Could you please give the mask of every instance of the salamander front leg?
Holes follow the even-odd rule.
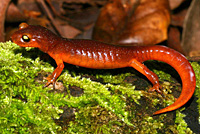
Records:
[[[64,67],[64,66],[63,62],[59,61],[61,62],[55,62],[57,63],[57,67],[52,74],[53,75],[51,75],[46,78],[48,81],[45,85],[44,87],[46,87],[51,84],[53,84],[53,89],[55,89],[55,83],[57,79],[60,75]]]
[[[131,66],[141,73],[147,77],[149,81],[153,84],[153,87],[148,90],[151,92],[152,92],[156,90],[158,93],[162,94],[161,90],[158,88],[160,88],[158,76],[147,68],[145,65],[135,59],[134,60],[133,59],[131,63],[130,67]]]

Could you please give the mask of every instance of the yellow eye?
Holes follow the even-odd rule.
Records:
[[[24,42],[29,42],[30,40],[30,39],[27,35],[23,35],[22,38]]]

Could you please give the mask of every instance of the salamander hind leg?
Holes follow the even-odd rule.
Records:
[[[149,81],[153,84],[153,87],[148,90],[151,92],[152,92],[156,90],[158,93],[162,94],[161,89],[160,91],[160,86],[158,76],[147,68],[145,65],[135,59],[133,59],[130,65],[132,67],[147,77]]]

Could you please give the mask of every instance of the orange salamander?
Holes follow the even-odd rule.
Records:
[[[104,43],[97,41],[92,40],[76,39],[70,39],[62,38],[53,33],[49,30],[43,27],[39,26],[29,25],[25,23],[20,23],[19,30],[14,33],[11,38],[13,42],[17,44],[22,47],[34,47],[38,48],[42,51],[49,54],[55,61],[57,65],[57,67],[52,74],[47,78],[48,82],[43,86],[46,87],[50,84],[56,85],[54,84],[61,73],[64,67],[64,62],[75,65],[88,68],[99,69],[111,69],[129,67],[133,67],[148,78],[148,80],[152,83],[153,87],[148,90],[151,91],[156,91],[162,94],[159,88],[160,87],[159,82],[157,75],[148,69],[143,63],[144,61],[149,60],[157,60],[168,63],[170,65],[178,72],[181,78],[182,82],[182,91],[179,97],[173,104],[154,113],[154,115],[163,113],[177,109],[184,105],[192,96],[195,90],[196,82],[195,75],[193,69],[187,59],[183,55],[176,51],[167,47],[163,46],[134,46],[130,47],[122,46],[117,46]]]

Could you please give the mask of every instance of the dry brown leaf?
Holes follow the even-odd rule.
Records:
[[[0,42],[6,41],[5,40],[4,25],[6,14],[7,9],[10,2],[10,0],[2,0],[4,1],[0,1],[0,21],[1,19],[0,24]]]
[[[182,43],[181,44],[183,49],[186,54],[186,55],[193,56],[200,56],[200,23],[200,1],[198,0],[193,0],[188,10],[183,27]]]
[[[179,29],[175,27],[172,27],[172,25],[169,29],[168,40],[167,41],[168,47],[173,48],[175,50],[180,52],[180,53],[184,54],[184,52],[181,46],[181,42],[180,37],[181,36],[180,33]]]
[[[41,12],[35,11],[24,10],[25,17],[26,16],[36,18],[41,15]]]
[[[19,22],[26,21],[28,18],[28,16],[24,15],[22,11],[20,11],[18,7],[13,3],[11,3],[8,8],[7,10],[6,17],[6,21],[9,22]]]
[[[182,27],[184,22],[185,17],[187,13],[187,10],[189,9],[184,9],[179,12],[175,14],[172,14],[171,17],[171,25],[176,26]]]
[[[22,22],[26,21],[30,18],[35,17],[33,18],[37,18],[41,15],[41,11],[40,11],[38,6],[36,2],[34,1],[36,0],[18,0],[16,4],[15,5],[12,1],[10,4],[7,11],[6,17],[6,21],[9,22]]]
[[[133,11],[136,6],[138,5],[138,1],[133,0],[129,0],[132,2],[125,4],[120,1],[122,0],[117,0],[113,1],[111,0],[103,7],[94,27],[93,38],[94,39],[107,42],[109,43],[113,43],[116,42],[117,37],[120,32],[123,32],[120,30],[122,30],[126,23],[126,21],[125,21],[128,16],[127,9],[126,11],[127,4],[129,7],[133,7],[129,12]],[[131,4],[132,3],[134,4]]]
[[[104,6],[98,18],[95,26],[93,35],[93,39],[102,41],[114,44],[127,45],[153,45],[163,41],[167,39],[167,31],[170,21],[169,5],[168,0],[110,0],[110,2]]]
[[[79,33],[80,35],[81,31],[77,29],[76,28],[69,25],[62,25],[64,26],[60,25],[60,27],[63,37],[70,38],[75,38]]]
[[[172,10],[180,6],[182,2],[186,1],[184,0],[169,0],[170,9]]]
[[[48,4],[54,15],[55,16],[70,23],[74,26],[81,29],[87,25],[95,22],[97,18],[97,15],[99,11],[99,7],[106,3],[106,0],[99,0],[101,1],[95,0],[57,0],[47,0]]]

